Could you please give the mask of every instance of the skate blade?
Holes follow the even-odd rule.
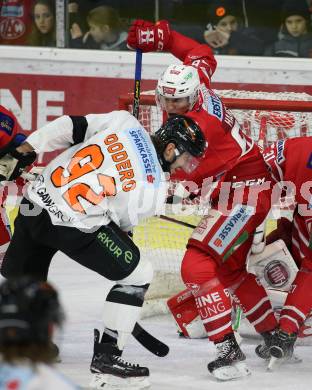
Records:
[[[213,371],[212,375],[217,379],[221,381],[225,381],[232,380],[247,376],[251,374],[251,372],[247,366],[246,363],[242,362],[238,362],[230,366],[220,367]]]
[[[92,378],[89,387],[91,389],[119,390],[139,390],[147,389],[151,386],[147,377],[140,377],[122,378],[115,376],[107,374],[92,374]]]
[[[280,360],[283,360],[272,356],[269,361],[267,368],[267,371],[272,372],[281,364]]]
[[[287,364],[298,364],[302,362],[302,359],[295,355],[291,355],[293,356],[289,358],[277,358],[272,356],[269,361],[268,368],[267,366],[267,371],[272,371],[276,370],[279,366]]]

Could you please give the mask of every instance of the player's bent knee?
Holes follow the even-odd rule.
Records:
[[[208,280],[216,277],[216,264],[209,254],[202,251],[196,248],[191,248],[186,251],[181,266],[181,275],[183,282],[187,285],[192,283],[201,284]]]
[[[125,285],[135,285],[139,286],[143,285],[150,284],[153,278],[153,269],[152,265],[150,261],[141,259],[137,266],[131,274],[125,278],[124,278],[118,282]]]

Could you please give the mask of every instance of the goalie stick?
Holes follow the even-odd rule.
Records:
[[[133,328],[132,334],[137,341],[149,351],[157,356],[162,357],[166,356],[169,352],[169,347],[164,343],[156,338],[148,332],[143,328],[141,326],[139,323],[136,323],[134,329]]]

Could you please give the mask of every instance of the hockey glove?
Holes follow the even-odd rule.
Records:
[[[32,152],[24,154],[20,153],[13,149],[11,152],[0,158],[0,182],[5,181],[14,180],[20,176],[25,168],[30,165],[35,161],[36,157],[36,153]]]
[[[130,27],[128,33],[127,44],[130,49],[140,49],[144,52],[161,51],[166,50],[170,41],[171,32],[170,31],[169,23],[165,20],[159,21],[155,24],[148,21],[142,20],[135,20]]]

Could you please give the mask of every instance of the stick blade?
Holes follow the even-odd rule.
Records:
[[[161,357],[165,357],[169,352],[169,347],[164,343],[153,336],[139,325],[137,322],[136,324],[132,333],[132,334],[141,345],[142,345],[148,350],[155,355]]]

